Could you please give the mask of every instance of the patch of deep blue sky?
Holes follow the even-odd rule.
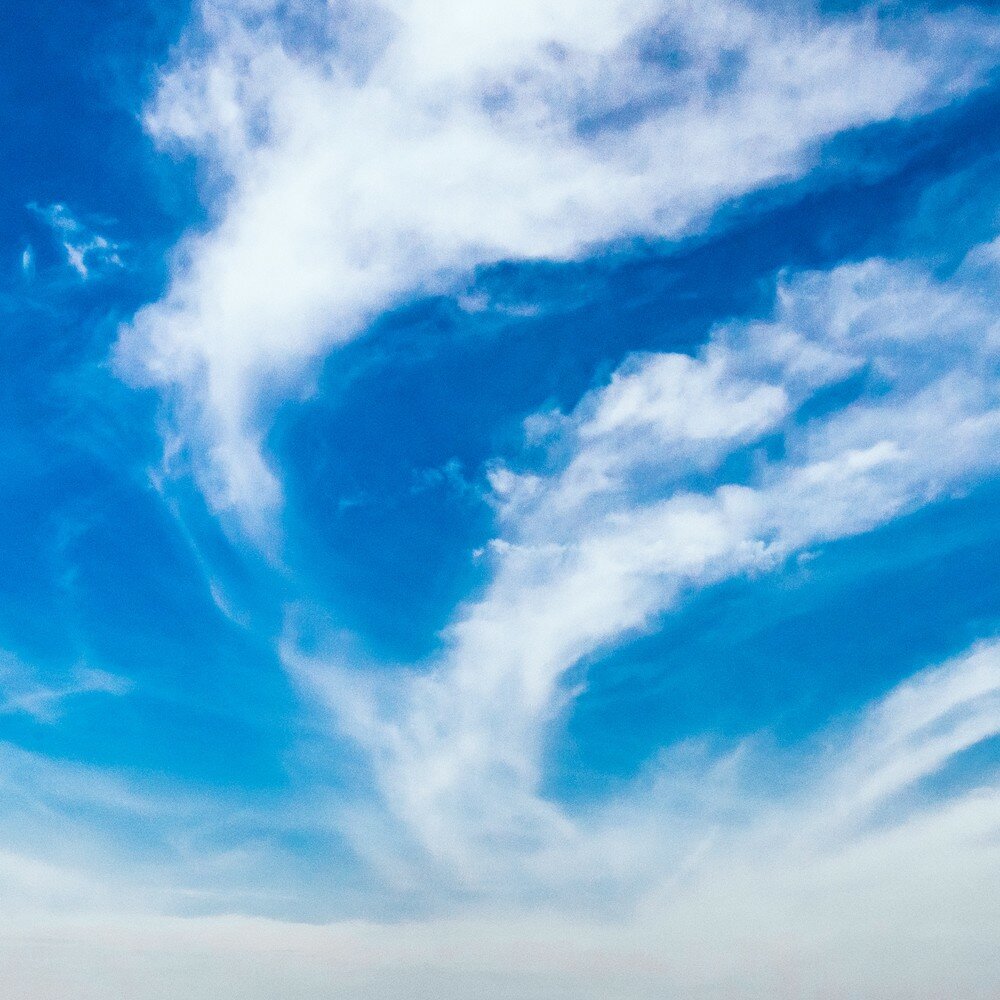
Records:
[[[0,441],[0,645],[54,683],[82,662],[132,679],[131,694],[78,696],[54,725],[20,714],[0,715],[0,738],[55,756],[233,786],[279,786],[303,732],[299,709],[274,654],[285,600],[321,609],[331,625],[355,631],[367,653],[392,662],[428,655],[456,604],[484,584],[483,569],[469,555],[493,533],[490,509],[480,500],[484,463],[498,455],[522,463],[520,425],[526,413],[555,405],[568,409],[634,350],[695,350],[721,318],[768,314],[778,269],[823,268],[877,254],[924,259],[945,276],[970,246],[995,234],[1000,202],[1000,87],[994,86],[922,120],[866,128],[833,141],[809,177],[725,208],[707,233],[673,245],[621,245],[572,264],[512,262],[480,271],[469,294],[484,294],[495,308],[467,313],[449,297],[415,302],[390,314],[326,364],[315,399],[283,408],[269,441],[288,486],[286,572],[278,573],[222,533],[188,484],[174,484],[167,504],[147,482],[158,448],[155,399],[122,386],[104,364],[118,322],[163,287],[166,249],[201,216],[192,164],[156,156],[136,120],[151,77],[189,14],[184,5],[44,2],[5,10],[0,105],[6,127],[0,229],[3,258]],[[997,630],[1000,613],[1000,490],[988,484],[965,499],[944,503],[863,537],[827,546],[819,559],[752,582],[737,580],[694,597],[656,631],[588,665],[588,685],[553,746],[554,790],[567,795],[628,775],[661,745],[700,733],[729,739],[764,727],[793,742],[917,669]],[[86,283],[68,268],[52,233],[26,206],[58,203],[124,247],[125,269],[99,268]],[[232,615],[223,615],[208,587],[213,577]],[[22,269],[22,251],[33,247],[31,275]]]

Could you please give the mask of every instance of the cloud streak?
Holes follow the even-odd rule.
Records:
[[[778,180],[799,176],[816,161],[818,143],[845,129],[929,110],[976,85],[995,60],[996,26],[969,13],[929,16],[917,22],[865,14],[823,18],[810,4],[774,7],[719,0],[708,3],[510,3],[450,4],[219,4],[206,0],[146,115],[148,128],[164,147],[194,153],[207,170],[210,224],[178,245],[167,295],[141,311],[121,335],[118,358],[133,378],[162,388],[194,458],[195,473],[212,506],[260,538],[267,536],[282,488],[264,453],[270,411],[280,399],[306,391],[315,359],[360,334],[375,317],[412,297],[457,288],[477,266],[508,259],[568,259],[616,239],[675,237],[700,225],[723,202]]]
[[[571,817],[542,794],[546,735],[575,692],[564,683],[571,669],[647,629],[692,592],[735,576],[773,571],[797,553],[870,530],[996,474],[1000,452],[1000,396],[994,375],[1000,322],[990,290],[998,272],[996,244],[976,248],[951,279],[938,281],[916,266],[876,260],[783,279],[772,319],[720,326],[697,357],[663,353],[634,357],[567,415],[543,413],[526,421],[529,437],[548,454],[541,472],[494,467],[492,478],[501,534],[492,544],[492,578],[483,595],[458,610],[435,659],[408,672],[372,676],[289,652],[290,667],[325,698],[342,729],[368,751],[384,809],[428,858],[464,886],[490,891],[547,877],[544,861],[577,835]]]
[[[121,253],[123,246],[96,232],[79,220],[63,203],[55,203],[46,207],[33,204],[29,207],[52,231],[61,244],[66,256],[66,262],[77,274],[81,280],[85,281],[93,277],[94,268],[103,269],[110,267],[121,268],[125,266]],[[22,266],[25,273],[30,273],[33,266],[32,254],[29,247],[22,257]]]
[[[25,714],[42,723],[54,723],[64,711],[64,702],[82,695],[99,694],[122,696],[129,692],[131,685],[127,679],[95,668],[79,666],[72,671],[70,676],[57,683],[45,682],[31,669],[12,654],[0,651],[0,714]]]

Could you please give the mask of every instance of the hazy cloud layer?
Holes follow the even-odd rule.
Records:
[[[0,881],[12,869],[36,901],[54,892],[75,899],[73,907],[40,912],[9,906],[0,930],[0,948],[9,996],[34,1000],[103,998],[111,981],[139,1000],[180,992],[195,999],[338,996],[406,998],[418,995],[508,997],[654,998],[675,990],[704,999],[743,996],[793,998],[830,992],[912,1000],[950,994],[986,999],[1000,984],[995,942],[1000,925],[995,899],[1000,827],[1000,790],[993,779],[945,798],[917,794],[922,780],[944,768],[970,746],[1000,733],[1000,655],[994,643],[919,674],[844,726],[818,740],[808,757],[784,761],[748,744],[727,758],[675,753],[626,800],[607,812],[601,853],[579,851],[566,859],[592,879],[594,861],[608,865],[613,850],[620,877],[655,874],[629,904],[605,915],[553,908],[552,901],[513,913],[467,905],[452,917],[384,924],[361,921],[315,926],[240,917],[183,920],[153,915],[120,895],[109,911],[106,881],[97,892],[93,879],[21,856],[0,856]],[[768,779],[791,769],[800,773],[791,787]],[[927,947],[946,939],[949,948]]]

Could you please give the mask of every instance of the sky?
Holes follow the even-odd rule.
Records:
[[[1000,993],[1000,111],[1000,7],[970,0],[436,0],[38,0],[0,13],[0,380],[0,970],[9,1000],[316,1000],[587,1000],[997,997]]]

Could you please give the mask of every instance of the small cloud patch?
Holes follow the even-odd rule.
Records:
[[[85,281],[111,268],[124,268],[125,264],[121,254],[124,246],[97,232],[80,220],[61,202],[44,207],[32,202],[28,207],[36,216],[50,228],[65,253],[66,263]],[[22,266],[26,274],[34,265],[34,255],[32,249],[27,247],[22,258]]]

